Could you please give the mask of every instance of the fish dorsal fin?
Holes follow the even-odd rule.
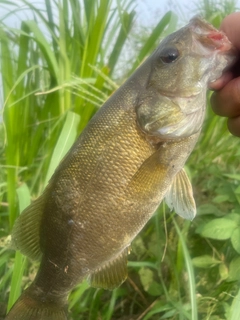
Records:
[[[14,225],[12,232],[11,246],[15,249],[22,251],[20,252],[33,260],[38,260],[41,258],[40,241],[40,226],[43,213],[43,208],[45,203],[46,193],[46,189],[43,194],[29,205],[20,215],[17,219]]]
[[[167,204],[171,210],[174,208],[175,212],[182,217],[189,220],[193,220],[196,214],[196,208],[195,201],[193,197],[192,185],[184,169],[182,169],[176,176],[166,195],[165,196],[165,200]]]
[[[111,290],[119,286],[126,280],[127,276],[127,262],[128,248],[125,248],[119,255],[102,266],[96,270],[95,271],[95,272],[91,274],[89,278],[90,284],[93,287],[102,288],[106,289]]]

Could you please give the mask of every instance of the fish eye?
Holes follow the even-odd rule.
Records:
[[[167,64],[170,63],[174,62],[179,56],[180,55],[178,49],[174,47],[167,47],[169,48],[165,48],[161,51],[160,55],[160,58],[162,62]]]

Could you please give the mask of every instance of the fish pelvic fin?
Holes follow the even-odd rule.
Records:
[[[67,301],[67,296],[65,296],[63,300],[62,297],[53,299],[49,298],[48,300],[43,294],[38,296],[34,287],[34,285],[32,285],[24,291],[20,297],[13,306],[7,315],[5,320],[68,320]]]
[[[127,247],[116,257],[105,264],[99,268],[95,270],[95,272],[90,275],[89,280],[91,286],[94,287],[99,288],[103,288],[108,290],[112,290],[117,287],[119,286],[126,280],[127,276],[127,259],[129,248],[130,247]]]
[[[11,242],[11,247],[16,250],[20,250],[22,254],[27,256],[33,260],[40,260],[42,254],[40,247],[40,226],[42,218],[44,206],[46,201],[46,195],[47,187],[42,195],[30,204],[20,215],[17,219],[15,223],[12,231]]]
[[[165,200],[168,206],[171,210],[174,209],[177,214],[184,218],[189,220],[193,220],[196,214],[196,206],[195,201],[193,196],[193,192],[191,183],[184,169],[182,169],[176,176],[166,195],[165,196]]]

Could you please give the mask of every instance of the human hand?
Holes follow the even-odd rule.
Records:
[[[238,51],[238,55],[239,57],[237,61],[234,65],[231,70],[225,72],[220,79],[211,84],[211,88],[216,91],[212,95],[211,100],[211,104],[213,109],[215,113],[221,116],[228,117],[228,126],[229,130],[232,134],[240,137],[240,12],[236,12],[227,16],[223,21],[220,28],[227,36],[232,43]]]

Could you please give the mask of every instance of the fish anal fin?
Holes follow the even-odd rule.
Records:
[[[20,252],[33,260],[39,260],[42,254],[40,248],[40,226],[43,213],[43,210],[45,202],[46,192],[44,192],[41,196],[31,203],[20,215],[17,219],[15,223],[12,231],[11,240],[11,245],[14,249],[22,251]]]
[[[112,290],[117,287],[119,286],[126,280],[127,276],[127,262],[128,248],[125,248],[117,257],[112,260],[109,261],[98,269],[93,273],[89,276],[90,285],[93,287],[99,288],[103,288],[108,290]]]
[[[186,173],[184,169],[180,170],[182,171],[179,171],[175,178],[166,195],[165,196],[165,200],[170,209],[174,209],[177,214],[186,219],[191,220],[195,217],[196,213],[196,208],[195,201],[193,195],[192,186]]]

